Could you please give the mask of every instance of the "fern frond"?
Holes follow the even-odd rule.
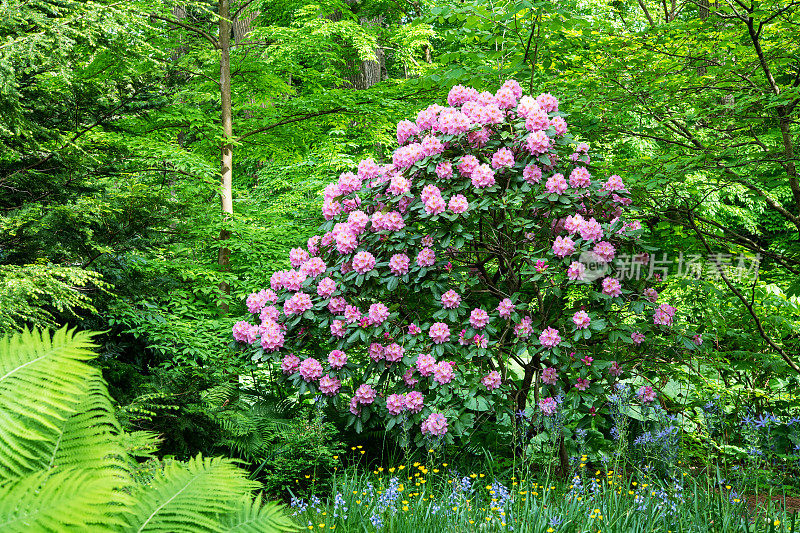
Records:
[[[133,493],[138,502],[129,510],[127,520],[130,530],[137,532],[193,533],[199,531],[225,531],[219,523],[217,517],[232,512],[240,500],[242,494],[252,491],[257,484],[247,479],[244,472],[227,459],[209,459],[198,456],[184,464],[170,463],[165,466],[164,471],[155,477],[148,486]]]
[[[222,524],[228,533],[279,533],[299,530],[299,526],[294,523],[284,512],[283,506],[269,502],[263,505],[261,494],[252,499],[248,496],[242,499],[237,509],[222,520]]]
[[[76,412],[70,416],[60,426],[47,467],[54,468],[95,469],[104,471],[103,475],[117,477],[121,481],[128,481],[128,466],[126,453],[119,438],[121,431],[119,424],[114,415],[112,403],[105,384],[99,372],[95,372],[88,379],[82,396],[77,406]]]
[[[93,357],[91,335],[84,332],[75,332],[62,328],[51,337],[48,332],[25,331],[0,339],[0,483],[51,466],[54,447],[68,418],[77,411],[78,405],[86,390],[87,378],[99,372],[83,362]]]
[[[108,504],[113,500],[128,506],[131,499],[117,492],[114,480],[99,476],[97,471],[86,471],[67,469],[57,472],[38,472],[0,486],[0,531],[25,533],[36,532],[50,532],[59,533],[73,531],[113,531],[124,525],[115,514],[119,508]]]

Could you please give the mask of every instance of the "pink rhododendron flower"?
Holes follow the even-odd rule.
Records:
[[[465,196],[460,194],[456,194],[451,197],[448,203],[448,207],[452,212],[456,214],[460,214],[465,212],[469,209],[469,204]]]
[[[527,316],[522,319],[520,323],[515,326],[514,331],[515,335],[519,338],[524,339],[529,337],[533,332],[532,323],[532,319]]]
[[[326,271],[327,267],[325,263],[321,258],[317,257],[313,257],[301,264],[299,271],[304,275],[310,277],[315,278]]]
[[[588,170],[584,167],[578,165],[571,173],[569,179],[569,183],[570,187],[577,188],[585,188],[591,186],[591,175]]]
[[[319,282],[317,286],[317,294],[323,298],[328,298],[336,291],[337,285],[335,281],[331,277],[326,277]]]
[[[410,391],[405,396],[405,405],[406,409],[413,413],[417,413],[421,411],[423,406],[424,398],[421,392],[417,391]]]
[[[348,224],[350,231],[356,235],[358,235],[364,232],[370,220],[369,216],[362,211],[358,210],[351,212],[348,216]]]
[[[321,377],[323,372],[321,364],[315,358],[309,358],[302,361],[299,366],[299,372],[302,378],[307,382],[315,381]]]
[[[571,238],[567,237],[557,236],[552,247],[552,250],[555,255],[559,257],[565,257],[570,255],[574,253],[576,249],[575,245]]]
[[[387,397],[386,405],[388,412],[394,416],[400,414],[405,408],[405,395],[401,394],[392,394]]]
[[[358,402],[358,398],[354,396],[354,397],[351,398],[349,405],[349,410],[353,415],[358,416],[360,415],[360,410]]]
[[[520,97],[518,105],[516,110],[519,115],[524,118],[531,116],[541,108],[533,97],[525,95]]]
[[[338,182],[339,189],[343,195],[349,194],[358,191],[362,188],[362,178],[351,172],[345,172],[340,175]]]
[[[658,293],[655,289],[651,288],[646,288],[643,293],[643,294],[647,300],[653,303],[657,301],[658,297]]]
[[[578,281],[584,280],[584,275],[586,270],[586,266],[582,263],[578,262],[572,262],[567,270],[567,275],[569,280]]]
[[[514,157],[511,151],[507,148],[502,148],[493,154],[491,165],[494,169],[498,169],[506,167],[513,167],[515,162]]]
[[[442,161],[437,164],[436,169],[436,174],[439,179],[447,179],[451,178],[453,174],[452,163],[449,161]]]
[[[472,121],[463,113],[453,108],[445,108],[439,113],[438,122],[438,130],[447,135],[456,135],[467,132],[472,125]]]
[[[416,366],[420,374],[425,377],[430,375],[435,371],[436,361],[434,357],[428,354],[420,354],[417,359]]]
[[[549,397],[540,400],[538,405],[540,409],[545,416],[552,416],[557,413],[558,408],[558,404],[554,398]]]
[[[512,313],[515,309],[515,305],[513,303],[509,298],[504,298],[499,304],[497,310],[501,318],[508,319],[510,318]]]
[[[540,182],[542,177],[542,172],[541,168],[534,164],[529,164],[524,168],[523,173],[523,177],[525,181],[532,185]]]
[[[614,259],[616,251],[615,247],[611,243],[607,241],[601,241],[596,244],[592,251],[599,256],[602,260],[606,262],[610,262]]]
[[[516,107],[518,98],[510,87],[501,87],[495,95],[495,99],[500,109],[510,109]]]
[[[562,136],[566,134],[568,129],[568,126],[565,120],[561,117],[554,117],[551,121],[551,125],[554,127],[555,131],[558,136]]]
[[[545,271],[548,267],[548,266],[544,260],[540,259],[536,261],[535,265],[535,269],[537,273],[541,273]]]
[[[311,256],[315,256],[319,255],[320,249],[319,249],[321,237],[317,235],[308,239],[307,244],[307,248]]]
[[[624,184],[620,176],[616,175],[612,175],[608,180],[603,186],[602,189],[606,191],[626,191]]]
[[[298,371],[301,363],[301,359],[293,354],[287,354],[282,360],[281,365],[281,369],[283,373],[288,374],[292,374]]]
[[[332,220],[333,218],[341,213],[341,203],[336,201],[330,200],[326,200],[323,202],[322,213],[325,220]]]
[[[349,324],[357,322],[363,317],[360,311],[356,306],[348,305],[346,308],[344,313],[345,321]]]
[[[614,297],[618,297],[622,294],[620,281],[614,278],[607,277],[602,280],[602,293],[606,295]]]
[[[340,297],[335,297],[330,300],[328,305],[328,309],[332,314],[341,315],[345,310],[348,304],[344,298]]]
[[[362,384],[357,389],[354,397],[356,398],[359,404],[366,405],[372,404],[376,396],[376,392],[370,385],[366,384]]]
[[[577,389],[581,391],[584,391],[588,389],[590,385],[590,381],[586,379],[582,378],[577,378],[576,384],[573,386]]]
[[[328,358],[328,362],[331,367],[335,369],[340,369],[346,365],[348,359],[347,356],[343,351],[339,350],[334,350],[329,353]]]
[[[702,345],[703,341],[702,337],[700,334],[696,334],[692,337],[692,341],[698,346]]]
[[[408,326],[408,333],[413,336],[418,334],[422,332],[421,328],[414,323],[413,323]]]
[[[552,194],[558,194],[560,195],[564,193],[568,187],[567,182],[563,175],[559,173],[554,173],[546,182],[545,187],[548,192]]]
[[[587,355],[581,359],[585,366],[591,366],[592,363],[594,359],[593,357]]]
[[[368,350],[368,354],[371,359],[376,362],[384,358],[384,346],[378,343],[371,343]]]
[[[396,343],[392,343],[384,348],[384,357],[386,361],[391,362],[396,362],[401,360],[404,354],[405,350],[403,347]]]
[[[383,323],[389,316],[389,311],[387,307],[382,303],[375,303],[370,306],[368,314],[371,324],[375,325],[379,325]]]
[[[614,377],[618,377],[622,374],[622,370],[617,361],[612,361],[612,363],[608,371],[610,376]]]
[[[562,340],[557,329],[550,327],[548,327],[541,333],[539,338],[541,345],[547,347],[551,348],[557,346]]]
[[[453,371],[453,367],[451,363],[446,361],[441,362],[437,363],[434,369],[434,379],[437,383],[442,384],[448,383],[452,380],[454,375]]]
[[[484,127],[478,130],[470,131],[467,136],[467,140],[470,146],[474,148],[481,148],[486,145],[490,138],[491,134],[490,130]]]
[[[587,312],[585,311],[579,311],[574,314],[572,319],[575,324],[577,329],[585,329],[589,327],[591,320]]]
[[[594,218],[591,218],[583,224],[580,229],[581,238],[589,242],[598,241],[602,239],[603,235],[603,230],[601,226]]]
[[[580,231],[585,223],[585,221],[581,214],[576,214],[574,215],[568,215],[565,220],[564,227],[570,234],[574,234]]]
[[[551,140],[544,131],[536,131],[529,134],[526,141],[526,147],[532,155],[539,155],[547,153],[551,146]]]
[[[429,247],[433,246],[434,242],[433,236],[429,235],[425,235],[421,240],[421,245],[424,247]]]
[[[652,403],[656,398],[656,393],[652,386],[642,386],[637,390],[637,395],[643,403]]]
[[[393,254],[389,261],[389,267],[392,274],[396,276],[400,276],[408,273],[409,269],[410,261],[409,257],[405,254]]]
[[[472,184],[477,188],[485,188],[493,186],[495,183],[495,173],[488,164],[482,164],[473,170],[470,176]]]
[[[366,251],[360,251],[353,256],[352,265],[354,270],[360,274],[365,274],[374,269],[376,262],[375,257],[370,253]]]
[[[449,341],[450,337],[450,331],[448,325],[444,323],[440,322],[436,322],[430,327],[429,332],[429,337],[433,340],[434,344],[441,344]]]
[[[403,379],[406,385],[410,387],[414,387],[418,383],[418,379],[414,378],[414,368],[412,367],[407,369],[403,375]]]
[[[480,164],[478,160],[475,156],[471,155],[465,155],[460,158],[457,168],[461,175],[465,177],[470,177],[472,173]]]
[[[541,93],[536,99],[536,101],[542,109],[549,113],[558,112],[558,100],[554,96],[549,93]]]
[[[362,179],[367,180],[371,180],[375,178],[380,174],[381,170],[380,166],[370,157],[365,159],[361,160],[358,165],[358,174]]]
[[[428,434],[438,436],[442,436],[446,434],[448,430],[448,425],[446,417],[440,413],[433,413],[421,424],[421,432],[424,434]]]
[[[444,151],[444,146],[438,138],[431,135],[427,135],[423,140],[421,144],[424,155],[427,157],[441,153]]]
[[[425,212],[429,215],[437,215],[442,213],[447,209],[447,204],[441,196],[435,196],[424,202]]]
[[[309,259],[309,254],[305,249],[301,248],[291,248],[289,255],[291,266],[294,268],[299,268],[303,263]]]
[[[430,248],[423,248],[418,254],[416,258],[416,264],[420,267],[429,267],[435,265],[435,252]]]
[[[237,341],[250,343],[250,337],[249,332],[253,326],[249,322],[245,321],[240,321],[235,323],[232,329],[233,338]]]
[[[319,388],[320,392],[326,395],[331,396],[335,395],[339,391],[341,384],[340,380],[333,376],[329,375],[325,375],[320,379],[319,384]]]
[[[449,309],[454,309],[459,307],[461,302],[461,298],[459,294],[451,289],[444,293],[441,297],[441,301],[444,308]]]
[[[632,332],[631,337],[632,341],[637,345],[642,343],[645,339],[645,335],[640,332]]]
[[[558,373],[556,369],[552,367],[548,367],[542,371],[541,379],[543,383],[550,385],[556,385],[558,377]]]
[[[677,309],[665,303],[659,306],[656,310],[654,316],[654,324],[659,325],[670,326],[673,322],[673,317]]]
[[[268,321],[264,324],[265,330],[261,337],[261,341],[260,343],[263,349],[268,352],[273,352],[283,347],[285,339],[278,324],[272,321]]]
[[[480,308],[476,308],[472,310],[470,317],[470,323],[474,329],[481,329],[487,325],[489,321],[489,316],[487,312]]]
[[[538,132],[547,129],[550,125],[550,121],[545,110],[537,109],[530,113],[525,122],[526,129],[530,132]]]
[[[410,137],[419,133],[419,129],[417,125],[407,120],[403,120],[398,123],[397,128],[397,138],[398,144],[403,145]]]
[[[270,305],[263,308],[259,315],[259,320],[263,323],[267,321],[277,321],[280,315],[280,311],[274,306]]]
[[[287,317],[296,314],[302,314],[306,311],[313,308],[313,304],[309,295],[302,292],[296,292],[290,299],[285,302],[283,311]]]
[[[411,186],[411,182],[406,178],[400,175],[396,175],[391,178],[390,187],[389,185],[388,192],[394,196],[398,196],[409,193]]]
[[[495,371],[491,371],[481,379],[481,383],[490,391],[494,390],[500,387],[502,380],[499,372]]]
[[[330,327],[331,334],[335,337],[339,338],[343,338],[346,332],[345,323],[341,320],[333,320]]]

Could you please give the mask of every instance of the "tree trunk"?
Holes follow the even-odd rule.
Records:
[[[232,206],[232,179],[233,157],[231,140],[232,136],[232,106],[230,56],[231,27],[230,14],[230,0],[219,0],[219,26],[220,72],[221,120],[224,138],[221,148],[221,187],[220,194],[223,217],[223,225],[228,222],[233,211]],[[230,251],[225,242],[230,236],[230,232],[224,225],[219,236],[220,245],[218,257],[218,264],[222,272],[229,270],[230,256]],[[226,281],[222,281],[219,287],[221,293],[219,307],[221,314],[227,314],[228,310],[227,297],[229,293],[229,287]]]

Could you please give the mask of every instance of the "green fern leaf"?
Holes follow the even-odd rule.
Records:
[[[286,515],[282,506],[272,503],[262,504],[262,499],[260,494],[254,498],[246,497],[241,500],[238,508],[221,522],[228,533],[276,533],[296,531],[300,528]]]
[[[137,532],[194,533],[201,531],[225,531],[218,521],[219,515],[226,515],[235,509],[243,494],[252,491],[257,484],[247,479],[242,471],[229,460],[219,458],[209,459],[198,456],[184,464],[176,463],[167,464],[164,469],[149,485],[133,493],[138,502],[130,509],[128,518],[129,530]]]
[[[97,471],[85,471],[66,469],[59,472],[38,472],[0,486],[0,531],[25,533],[52,532],[118,531],[123,524],[115,514],[117,508],[108,504],[112,501],[120,502],[120,495],[115,492],[116,486],[114,481],[96,475]],[[131,504],[129,500],[123,503]]]
[[[49,467],[53,464],[55,449],[67,419],[76,411],[86,391],[87,378],[98,371],[83,362],[93,357],[91,335],[87,333],[70,331],[65,328],[56,332],[51,339],[50,333],[26,331],[0,339],[0,484]]]

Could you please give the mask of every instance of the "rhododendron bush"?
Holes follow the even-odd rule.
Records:
[[[272,273],[268,287],[247,297],[247,306],[254,320],[238,322],[233,329],[235,340],[252,345],[254,359],[276,364],[300,392],[317,394],[341,408],[359,431],[368,424],[414,430],[418,443],[444,436],[449,441],[473,427],[477,415],[504,415],[531,407],[551,416],[563,403],[584,416],[584,426],[603,407],[615,381],[654,353],[677,355],[695,345],[677,332],[679,314],[652,289],[624,274],[615,261],[623,254],[632,258],[643,229],[633,216],[628,190],[619,175],[603,178],[593,173],[588,145],[575,142],[553,95],[524,96],[518,83],[509,80],[494,94],[458,86],[449,91],[448,106],[433,105],[419,112],[414,122],[404,120],[397,125],[398,147],[387,165],[366,159],[325,187],[320,234],[289,253],[290,270]]]

